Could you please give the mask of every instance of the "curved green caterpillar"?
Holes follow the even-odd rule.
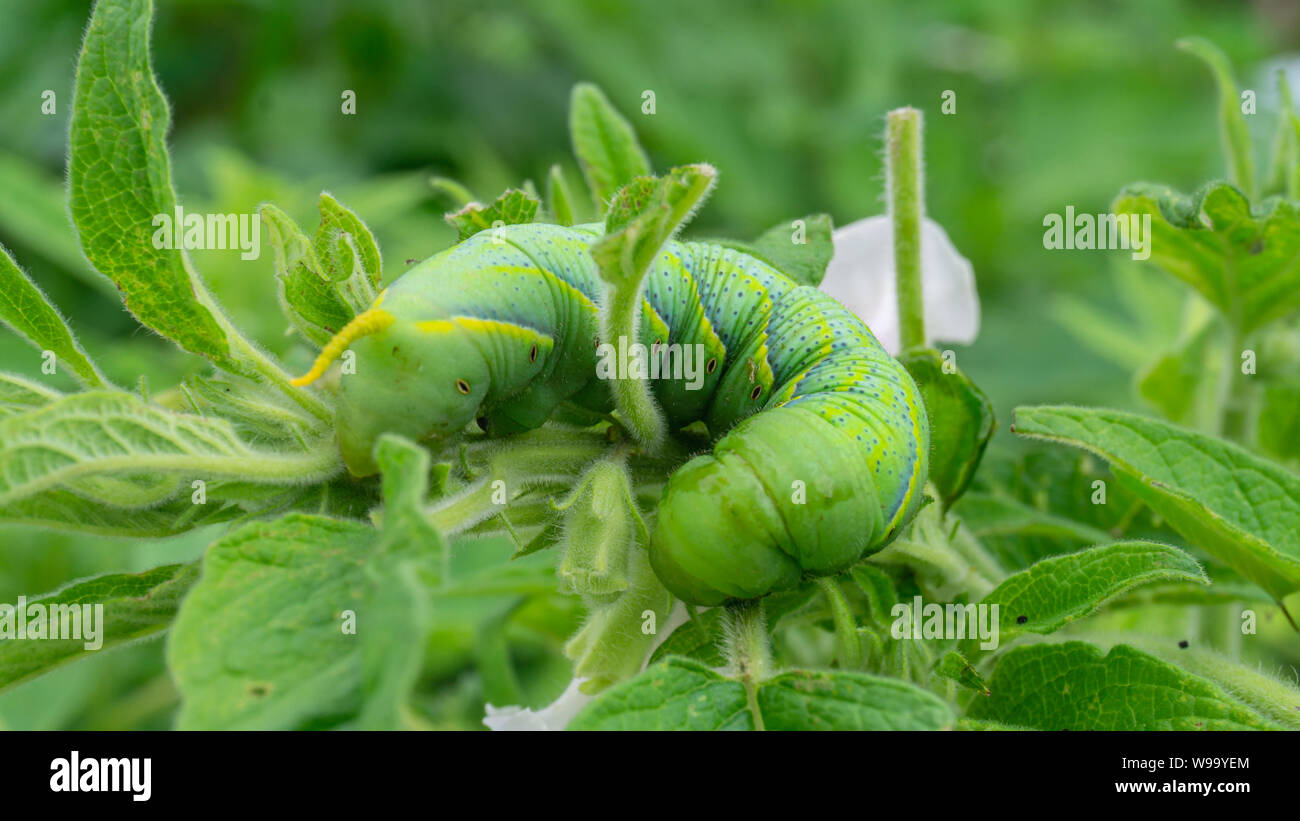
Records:
[[[765,263],[742,252],[709,243],[669,242],[646,278],[641,315],[641,344],[699,345],[707,358],[698,390],[681,379],[656,379],[652,389],[672,429],[701,419],[718,439],[711,454],[698,456],[676,471],[664,490],[650,547],[651,564],[667,588],[684,601],[705,605],[752,598],[797,584],[803,577],[835,573],[884,544],[918,507],[927,472],[929,427],[921,396],[905,369],[887,354],[860,320],[815,287],[799,286]],[[410,269],[332,340],[300,384],[312,382],[349,346],[356,354],[356,372],[341,380],[337,422],[342,457],[354,475],[373,474],[372,447],[382,432],[396,432],[417,440],[449,440],[474,420],[494,435],[539,427],[564,400],[600,413],[612,409],[609,387],[596,376],[598,313],[602,284],[588,247],[602,235],[601,227],[525,224],[484,231]]]

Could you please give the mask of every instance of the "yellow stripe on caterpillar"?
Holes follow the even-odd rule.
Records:
[[[489,331],[503,333],[526,340],[534,340],[546,337],[546,335],[532,328],[514,323],[504,321],[463,316],[455,316],[447,319],[429,320],[418,322],[416,327],[422,332],[431,333],[445,333],[457,329],[467,330],[473,332],[485,332]]]

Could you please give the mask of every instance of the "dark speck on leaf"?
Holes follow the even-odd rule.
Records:
[[[1258,255],[1264,248],[1264,241],[1261,239],[1256,239],[1249,248],[1249,253],[1252,255]]]
[[[1025,624],[1028,620],[1027,616],[1023,615],[1019,615],[1016,620],[1017,624]]]
[[[1189,646],[1189,641],[1185,640],[1181,640],[1179,644],[1180,649],[1187,649]]]

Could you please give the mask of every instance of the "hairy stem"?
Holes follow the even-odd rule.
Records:
[[[648,379],[616,378],[610,382],[615,405],[631,435],[649,452],[657,452],[666,435],[666,422],[652,394]],[[601,331],[602,341],[617,348],[622,344],[630,345],[636,342],[639,319],[641,280],[610,286],[608,302],[602,314]]]
[[[923,175],[921,161],[921,143],[922,123],[921,112],[910,107],[893,110],[887,114],[886,141],[886,171],[889,213],[892,221],[899,321],[902,349],[926,346],[926,339],[921,271],[921,228],[924,211]]]
[[[1235,438],[1239,431],[1238,421],[1234,406],[1239,398],[1241,369],[1241,354],[1243,343],[1243,337],[1235,328],[1232,322],[1225,318],[1226,327],[1224,355],[1216,393],[1213,434],[1223,438]]]
[[[842,669],[859,669],[862,664],[861,644],[858,638],[856,625],[851,611],[842,591],[836,582],[831,577],[821,577],[815,581],[831,612],[838,643],[837,659]]]
[[[237,330],[230,326],[233,345],[242,354],[240,358],[250,366],[253,370],[279,389],[291,400],[323,422],[332,423],[333,414],[328,406],[313,393],[305,389],[291,385],[292,376],[286,372],[266,354],[243,337]]]
[[[723,615],[724,639],[724,653],[733,672],[745,686],[749,707],[755,723],[755,729],[764,730],[762,715],[757,703],[757,685],[770,674],[772,665],[770,647],[767,634],[763,598],[728,604]]]

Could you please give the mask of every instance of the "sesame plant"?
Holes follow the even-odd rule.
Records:
[[[749,240],[689,237],[688,222],[727,171],[701,162],[656,173],[629,122],[595,85],[574,87],[568,121],[581,184],[556,165],[546,179],[481,199],[451,179],[434,183],[452,201],[456,247],[407,263],[384,256],[361,214],[322,192],[318,226],[303,226],[271,202],[258,211],[277,277],[264,283],[266,311],[295,338],[292,359],[281,360],[230,318],[181,243],[169,241],[158,215],[182,215],[167,144],[170,111],[150,61],[151,0],[98,0],[78,63],[68,153],[68,209],[82,252],[140,324],[204,363],[204,371],[172,386],[122,380],[79,344],[62,315],[8,252],[0,254],[0,318],[35,347],[42,374],[71,375],[81,389],[66,393],[40,378],[0,373],[0,522],[145,541],[198,532],[209,542],[200,559],[80,580],[26,598],[41,606],[103,604],[102,647],[64,636],[16,641],[14,608],[0,609],[0,690],[143,639],[164,639],[180,729],[414,729],[448,727],[466,710],[496,728],[641,729],[1300,729],[1300,691],[1259,661],[1257,646],[1294,646],[1300,572],[1300,269],[1300,120],[1286,103],[1266,173],[1258,179],[1227,59],[1204,40],[1184,44],[1214,70],[1231,175],[1188,195],[1145,183],[1121,191],[1113,212],[1150,216],[1152,252],[1139,274],[1183,289],[1185,327],[1134,380],[1151,414],[1072,406],[1019,407],[1009,427],[1021,445],[1012,455],[984,456],[998,427],[989,399],[935,339],[924,309],[922,118],[913,108],[888,113],[884,139],[901,348],[890,357],[869,333],[859,341],[898,395],[874,385],[863,407],[882,422],[872,460],[843,455],[853,442],[801,424],[770,370],[801,354],[776,344],[747,362],[721,347],[704,370],[742,410],[713,418],[631,376],[613,376],[591,404],[570,396],[530,416],[540,390],[532,376],[495,398],[450,347],[412,367],[410,347],[441,327],[406,331],[403,300],[455,293],[469,304],[489,298],[456,278],[512,254],[590,265],[602,292],[585,339],[646,339],[657,332],[645,299],[660,257],[680,241],[770,272],[765,299],[797,291],[827,327],[857,327],[848,310],[818,291],[835,246],[828,216],[802,216]],[[731,452],[753,462],[763,435],[772,443],[751,487],[721,470]],[[544,367],[553,338],[522,335],[517,367]],[[770,548],[759,526],[776,520],[787,530]],[[708,496],[705,478],[732,489]]]

